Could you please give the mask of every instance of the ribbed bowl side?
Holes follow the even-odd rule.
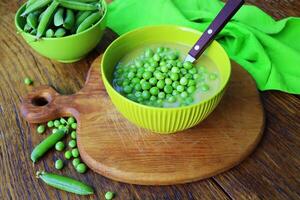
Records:
[[[220,101],[226,89],[226,86],[221,92],[208,101],[202,102],[194,106],[184,107],[177,109],[154,109],[153,107],[149,107],[136,104],[132,102],[116,96],[115,91],[108,89],[108,93],[113,103],[121,114],[130,121],[136,125],[154,132],[164,134],[168,134],[173,133],[187,129],[196,125],[206,118],[216,107]]]

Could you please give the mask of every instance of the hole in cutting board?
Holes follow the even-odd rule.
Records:
[[[33,98],[31,103],[35,106],[44,106],[48,104],[49,103],[48,99],[45,99],[47,98],[40,96],[35,97]]]

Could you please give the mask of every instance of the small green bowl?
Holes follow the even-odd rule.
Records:
[[[37,41],[36,40],[35,36],[25,32],[21,27],[25,27],[24,26],[26,22],[26,18],[19,15],[25,10],[26,4],[19,8],[15,16],[15,25],[18,31],[29,45],[36,51],[42,55],[46,57],[60,62],[67,63],[75,62],[81,59],[93,49],[94,49],[101,39],[103,35],[106,24],[106,14],[107,10],[105,1],[102,2],[105,8],[104,14],[101,20],[94,25],[88,29],[78,34],[71,35],[59,38],[46,38],[44,37]]]
[[[159,43],[163,44],[168,43],[174,43],[192,46],[203,33],[184,27],[168,25],[163,25],[161,26],[153,26],[141,28],[130,32],[120,37],[109,46],[104,53],[101,65],[102,79],[109,95],[113,103],[121,114],[130,121],[136,125],[154,132],[165,134],[173,133],[187,129],[196,125],[207,117],[216,107],[220,101],[227,87],[231,72],[231,64],[228,56],[222,47],[215,40],[206,51],[205,54],[214,61],[220,73],[220,86],[217,92],[211,98],[189,106],[174,108],[161,108],[146,106],[130,100],[123,96],[114,89],[112,85],[112,80],[114,68],[120,59],[129,52],[139,47]]]

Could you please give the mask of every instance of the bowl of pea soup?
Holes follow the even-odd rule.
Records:
[[[154,132],[164,134],[175,133],[192,127],[198,124],[208,116],[216,107],[220,101],[226,89],[230,77],[231,67],[229,59],[223,48],[215,41],[210,46],[196,62],[184,62],[184,58],[197,39],[201,36],[201,32],[178,26],[167,25],[146,27],[134,30],[120,37],[111,44],[104,53],[101,66],[102,79],[110,98],[117,109],[123,116],[136,125]]]

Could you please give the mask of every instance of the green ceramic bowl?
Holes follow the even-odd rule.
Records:
[[[110,45],[104,53],[101,65],[102,79],[109,95],[113,103],[121,114],[130,121],[136,125],[154,132],[166,134],[169,133],[173,133],[187,129],[196,125],[203,120],[213,111],[220,101],[226,89],[230,77],[231,69],[230,60],[224,50],[215,40],[206,51],[205,54],[214,61],[219,70],[221,80],[219,90],[210,98],[193,105],[175,108],[161,108],[146,106],[130,100],[123,96],[114,89],[111,83],[114,69],[115,66],[121,58],[129,52],[138,47],[154,44],[174,43],[192,46],[202,34],[197,31],[183,27],[163,25],[164,26],[154,26],[138,29],[121,36]]]
[[[17,12],[15,16],[15,25],[18,31],[29,45],[36,51],[42,55],[48,58],[62,62],[67,63],[78,61],[91,51],[98,44],[101,39],[105,29],[106,25],[106,5],[104,0],[103,4],[105,8],[105,13],[101,20],[94,25],[88,29],[78,34],[70,35],[65,37],[59,38],[42,38],[38,41],[35,40],[35,36],[32,35],[23,31],[21,27],[23,27],[26,22],[26,18],[20,16],[25,9],[26,5],[24,4]]]

